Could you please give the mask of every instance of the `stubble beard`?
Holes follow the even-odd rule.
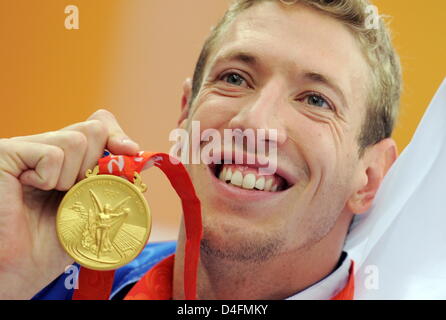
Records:
[[[268,234],[260,231],[244,230],[239,226],[222,223],[211,223],[210,219],[203,218],[203,235],[200,246],[201,252],[201,259],[205,264],[222,263],[234,263],[261,264],[273,258],[279,254],[285,243],[285,240],[279,232],[275,232]]]

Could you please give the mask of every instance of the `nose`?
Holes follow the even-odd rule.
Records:
[[[253,101],[251,101],[239,111],[237,115],[233,117],[229,123],[229,128],[234,130],[238,129],[243,131],[247,129],[261,129],[265,130],[265,140],[273,140],[279,145],[283,144],[287,139],[287,134],[283,123],[284,119],[280,117],[281,111],[286,98],[283,87],[279,82],[269,81],[271,82],[263,87],[255,97]],[[276,130],[277,134],[271,134],[270,130]]]

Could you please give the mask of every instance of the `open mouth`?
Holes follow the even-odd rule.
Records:
[[[210,169],[219,180],[235,187],[247,190],[269,192],[281,192],[291,187],[291,184],[283,177],[277,174],[267,175],[263,175],[259,173],[259,168],[245,165],[229,164],[222,164],[218,165],[211,165]]]

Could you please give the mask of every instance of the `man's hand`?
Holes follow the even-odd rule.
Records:
[[[56,213],[65,191],[69,190],[76,182],[84,178],[87,170],[94,168],[106,148],[115,154],[135,155],[140,147],[127,137],[112,114],[104,110],[99,110],[85,122],[75,124],[57,131],[30,136],[0,139],[0,299],[29,299],[64,271],[66,266],[73,262],[60,246],[56,233]]]

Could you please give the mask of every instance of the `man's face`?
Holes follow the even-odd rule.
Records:
[[[263,2],[241,13],[229,26],[211,53],[204,74],[203,85],[193,104],[189,120],[200,121],[201,131],[212,128],[221,132],[225,129],[277,129],[277,175],[264,177],[263,188],[270,183],[270,191],[248,190],[218,178],[221,170],[244,177],[254,173],[257,186],[262,187],[261,175],[257,175],[255,166],[224,166],[210,167],[205,164],[189,166],[190,174],[202,203],[204,229],[203,246],[205,252],[226,259],[241,261],[263,261],[273,256],[311,247],[330,232],[342,214],[350,214],[345,203],[357,190],[359,175],[358,137],[364,117],[368,78],[368,67],[352,34],[339,22],[312,9],[302,6],[286,7],[274,2]]]

